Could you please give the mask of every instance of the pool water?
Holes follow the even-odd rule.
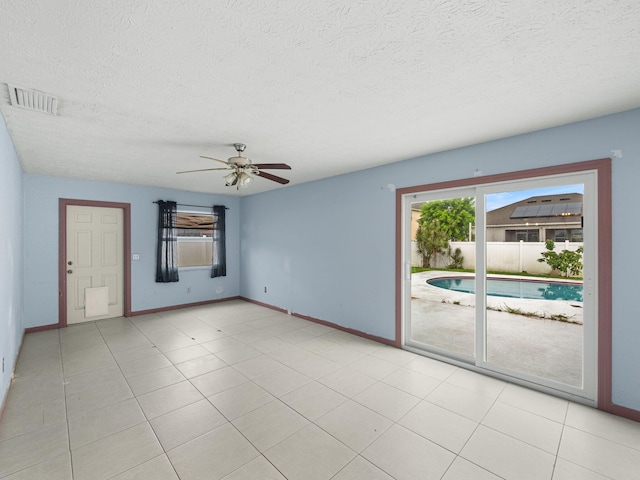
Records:
[[[583,302],[583,287],[582,283],[568,283],[526,280],[487,279],[487,295],[501,297],[546,300],[561,300]],[[475,277],[457,277],[455,278],[438,278],[427,280],[427,283],[433,286],[449,290],[466,293],[475,293]]]

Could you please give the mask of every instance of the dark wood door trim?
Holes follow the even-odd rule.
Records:
[[[67,210],[68,205],[110,208],[119,208],[123,210],[124,276],[124,317],[131,316],[131,205],[128,203],[110,202],[86,200],[59,198],[59,273],[58,278],[59,300],[58,323],[47,327],[52,328],[59,328],[67,326],[67,276],[66,253],[67,243],[66,232]]]

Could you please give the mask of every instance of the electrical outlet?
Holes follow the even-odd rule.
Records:
[[[265,285],[264,289],[264,293],[267,293],[267,288]]]

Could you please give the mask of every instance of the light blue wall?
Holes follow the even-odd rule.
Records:
[[[23,279],[23,174],[17,156],[3,119],[0,115],[0,225],[3,232],[0,236],[0,358],[4,358],[4,371],[0,373],[0,407],[7,391],[18,355],[24,329],[23,322],[23,293],[22,289]]]
[[[241,200],[241,293],[245,297],[388,339],[395,338],[395,194],[386,189],[390,183],[399,188],[471,177],[477,168],[486,175],[609,157],[613,149],[621,149],[624,157],[613,160],[613,402],[640,411],[640,383],[637,379],[637,367],[640,363],[640,327],[635,300],[637,296],[635,283],[640,265],[635,254],[640,228],[636,212],[637,194],[640,181],[640,109],[619,114],[431,155],[350,174],[246,197]]]
[[[66,198],[127,203],[131,204],[131,241],[132,253],[140,253],[140,260],[131,262],[132,311],[139,311],[235,296],[239,295],[239,202],[236,197],[195,193],[175,190],[32,175],[26,174],[24,178],[25,198],[25,241],[24,290],[25,298],[39,300],[25,302],[25,328],[58,323],[58,198]],[[181,270],[179,283],[155,283],[155,264],[157,213],[158,206],[152,202],[159,199],[172,200],[182,204],[205,205],[221,204],[229,207],[226,217],[227,235],[227,276],[214,279],[210,278],[210,269]],[[191,286],[191,293],[186,292]]]
[[[243,198],[198,194],[181,191],[29,175],[23,175],[4,124],[0,125],[0,199],[12,208],[1,209],[4,233],[0,234],[0,307],[0,348],[6,362],[0,393],[5,393],[23,328],[57,323],[58,197],[132,203],[132,251],[141,255],[139,262],[132,262],[132,309],[136,311],[239,295],[392,340],[395,326],[395,194],[387,190],[387,184],[402,187],[470,177],[477,168],[486,175],[607,157],[613,149],[621,149],[624,157],[613,160],[613,402],[640,411],[640,385],[636,374],[640,359],[640,324],[637,320],[635,281],[639,264],[634,253],[640,229],[634,212],[640,174],[640,109],[628,112],[428,156]],[[154,277],[156,206],[150,202],[159,198],[203,205],[222,203],[228,206],[228,276],[223,279],[210,279],[206,271],[184,272],[178,284],[155,284]],[[24,205],[24,232],[21,212]]]

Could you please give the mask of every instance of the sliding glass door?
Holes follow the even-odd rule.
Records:
[[[442,190],[435,190],[406,195],[403,199],[403,246],[405,266],[403,317],[403,338],[405,347],[539,386],[592,400],[596,395],[597,309],[597,205],[596,172],[584,172]]]
[[[466,268],[471,271],[474,267],[475,247],[475,189],[458,189],[454,191],[431,192],[412,196],[407,204],[411,214],[411,262],[408,289],[410,297],[407,328],[407,344],[467,361],[475,359],[475,295],[460,294],[435,286],[446,280],[446,276],[453,273],[455,267],[459,270]],[[473,273],[456,273],[455,276],[473,279]]]

